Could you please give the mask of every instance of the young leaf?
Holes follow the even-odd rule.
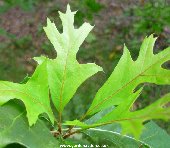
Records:
[[[79,29],[75,29],[74,26],[74,16],[76,12],[71,12],[70,7],[68,4],[66,14],[59,12],[63,27],[63,33],[60,34],[56,27],[54,23],[52,23],[48,18],[47,21],[47,27],[43,27],[46,33],[49,40],[50,40],[54,47],[57,53],[57,58],[53,60],[46,58],[47,59],[47,63],[48,81],[52,98],[53,102],[55,106],[59,112],[60,113],[62,112],[65,106],[73,96],[77,89],[85,80],[99,71],[102,71],[102,68],[93,63],[85,64],[79,64],[77,60],[76,59],[76,55],[78,51],[80,46],[83,42],[93,27],[89,24],[88,23],[84,23]],[[38,63],[41,63],[45,58],[46,57],[40,57],[34,59],[38,61]]]
[[[139,95],[142,89],[139,89],[135,94],[134,92],[133,97],[130,97],[127,102],[122,104],[117,107],[112,107],[101,111],[93,116],[89,119],[84,122],[86,123],[83,123],[78,120],[70,121],[65,121],[67,122],[63,125],[72,125],[81,127],[82,129],[91,128],[103,125],[107,125],[108,124],[113,123],[113,122],[109,117],[108,119],[104,118],[107,117],[110,113],[114,112],[114,118],[118,120],[113,121],[115,122],[119,121],[119,119],[122,115],[123,114],[127,115],[126,114],[130,107],[133,103],[133,102]],[[110,122],[109,122],[110,120],[112,121]]]
[[[1,148],[13,143],[18,143],[26,147],[31,148],[45,148],[49,147],[50,148],[59,147],[59,141],[53,137],[49,130],[41,120],[39,118],[35,125],[31,127],[29,127],[28,122],[26,116],[26,112],[25,108],[18,104],[17,103],[16,101],[11,101],[7,103],[4,106],[0,107],[0,146]]]
[[[134,138],[138,138],[142,132],[143,126],[143,122],[152,119],[162,119],[166,120],[170,118],[170,108],[164,106],[170,101],[170,94],[166,95],[151,105],[139,111],[131,112],[130,109],[133,104],[136,100],[142,90],[142,89],[137,90],[139,91],[134,92],[136,87],[140,84],[146,82],[160,84],[170,84],[170,71],[161,67],[162,65],[170,59],[170,48],[168,48],[158,54],[154,55],[152,50],[156,39],[152,35],[145,39],[141,47],[138,59],[135,61],[132,60],[129,51],[125,46],[124,53],[114,71],[108,80],[104,85],[98,92],[91,106],[87,112],[83,117],[84,119],[87,115],[91,115],[104,109],[114,105],[119,105],[109,113],[105,115],[100,119],[90,125],[83,126],[82,128],[90,128],[103,125],[110,124],[114,122],[121,123],[124,134],[128,133],[132,134],[136,137]],[[75,121],[71,121],[66,123],[74,125],[74,124],[81,127],[82,123]]]
[[[156,38],[153,37],[153,35],[149,35],[151,36],[145,38],[141,47],[138,59],[135,61],[133,61],[129,52],[127,48],[125,46],[124,49],[124,53],[115,69],[109,78],[106,82],[99,90],[96,95],[94,100],[91,105],[86,115],[91,115],[101,110],[113,105],[118,105],[126,100],[132,94],[134,90],[139,84],[147,82],[150,83],[160,84],[161,85],[166,84],[170,84],[170,71],[161,67],[164,63],[170,60],[170,48],[168,48],[157,54],[153,54],[153,48]]]
[[[129,136],[121,135],[120,130],[121,132],[121,129],[119,125],[114,123],[115,124],[111,124],[95,128],[91,128],[86,130],[85,132],[83,129],[82,134],[83,132],[86,136],[87,135],[93,139],[98,139],[97,141],[95,140],[96,144],[98,144],[100,143],[98,142],[103,140],[103,144],[106,144],[106,141],[109,141],[110,143],[109,147],[130,147],[138,147],[142,145],[145,145],[143,141],[138,141],[133,138]],[[93,116],[84,122],[87,124],[85,124],[81,122],[76,120],[74,121],[68,121],[64,124],[69,125],[76,125],[82,128],[84,128],[88,127],[89,124],[93,124],[94,123],[98,120],[102,118],[102,117],[110,112],[115,108],[113,107],[110,108],[102,111],[101,111]]]
[[[130,109],[135,101],[139,95],[142,89],[140,89],[132,95],[118,106],[108,113],[104,113],[104,116],[100,117],[96,116],[93,121],[87,122],[88,121],[87,119],[86,124],[81,122],[77,120],[72,121],[68,121],[64,124],[67,125],[73,125],[81,127],[83,129],[93,128],[96,127],[109,124],[116,123],[120,123],[122,127],[122,133],[125,134],[131,134],[135,136],[138,140],[142,132],[144,125],[143,127],[143,122],[148,120],[155,119],[162,119],[166,120],[170,119],[170,107],[166,107],[166,105],[169,101],[170,103],[170,93],[165,95],[163,97],[152,104],[148,106],[143,109],[131,112]]]
[[[118,147],[132,147],[136,146],[141,147],[145,145],[149,147],[168,147],[169,145],[170,137],[164,130],[159,127],[152,121],[150,122],[149,122],[144,125],[144,129],[139,140],[133,138],[133,137],[126,135],[122,135],[121,132],[122,130],[120,124],[116,123],[114,123],[98,127],[89,129],[85,131],[83,130],[82,132],[86,134],[92,138],[99,138],[99,140],[101,140],[105,138],[108,142],[109,141]],[[104,116],[113,110],[116,107],[112,108],[114,107],[101,111],[85,121],[85,122],[87,127],[89,124],[94,125],[95,122],[96,124],[96,121],[101,119]],[[85,124],[73,121],[70,121],[65,123],[67,123],[67,125],[76,125],[82,128],[86,127],[84,126]],[[135,129],[136,131],[136,127],[132,127]],[[153,110],[149,111],[152,112]]]
[[[46,66],[47,62],[45,60],[43,63],[38,66],[33,75],[27,82],[26,84],[19,84],[6,81],[0,81],[0,105],[4,104],[5,103],[11,99],[17,98],[23,101],[26,107],[28,120],[30,126],[36,123],[39,114],[44,113],[44,112],[48,114],[51,120],[51,122],[54,122],[54,117],[50,106],[49,93],[48,83],[47,76],[47,72],[44,70]]]
[[[112,123],[116,122],[121,124],[122,126],[123,132],[124,134],[129,133],[133,134],[136,137],[134,138],[139,138],[139,137],[142,132],[143,126],[143,122],[148,120],[155,119],[162,119],[166,120],[170,119],[170,107],[165,107],[168,102],[170,102],[170,93],[166,95],[152,104],[143,109],[132,112],[131,113],[130,108],[137,97],[132,97],[128,100],[120,105],[111,112],[103,117],[99,120],[98,119],[97,124],[101,124]]]

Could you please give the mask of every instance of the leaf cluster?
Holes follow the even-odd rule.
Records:
[[[75,134],[83,133],[94,139],[97,135],[99,139],[106,136],[106,140],[119,147],[125,145],[138,147],[142,145],[151,146],[154,144],[149,142],[162,135],[166,140],[170,137],[152,122],[145,124],[145,122],[154,119],[159,119],[168,120],[170,117],[170,109],[168,105],[170,98],[170,93],[166,94],[152,104],[140,110],[132,110],[133,104],[139,97],[142,92],[145,83],[152,83],[160,85],[170,85],[170,71],[162,67],[164,63],[170,60],[170,47],[157,54],[153,54],[153,49],[156,39],[153,35],[145,38],[141,46],[137,60],[133,60],[127,47],[125,45],[122,56],[114,70],[108,79],[98,91],[89,108],[86,112],[80,119],[76,119],[72,121],[65,121],[63,124],[62,115],[66,106],[76,92],[79,86],[87,79],[98,72],[103,72],[102,68],[94,63],[81,64],[75,59],[80,46],[93,28],[89,23],[85,23],[78,28],[74,28],[74,16],[77,12],[71,12],[69,4],[65,13],[59,12],[63,27],[62,34],[58,31],[54,23],[47,19],[47,26],[43,28],[48,38],[54,47],[57,53],[57,57],[53,59],[43,56],[33,58],[38,64],[33,75],[24,83],[16,83],[5,81],[0,81],[0,106],[0,118],[2,122],[0,124],[0,142],[1,146],[5,146],[10,143],[19,143],[28,147],[35,147],[35,143],[39,143],[38,147],[45,147],[43,146],[53,147],[57,144],[62,143],[69,143],[68,138]],[[46,125],[40,119],[40,114],[53,128],[51,135]],[[24,103],[25,108],[9,100],[17,98]],[[155,128],[159,131],[159,135],[151,129]],[[41,136],[41,141],[35,135]],[[161,143],[161,147],[166,145],[165,143]],[[20,133],[14,136],[17,130]],[[155,134],[152,138],[148,135]],[[152,140],[147,141],[148,137]],[[27,116],[28,122],[27,121],[25,116]],[[57,117],[55,112],[57,110]],[[146,136],[144,136],[148,132]]]

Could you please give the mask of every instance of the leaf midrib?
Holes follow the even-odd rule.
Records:
[[[78,36],[77,36],[74,42],[73,44],[72,42],[71,46],[68,46],[67,54],[66,59],[66,61],[64,67],[64,71],[62,77],[62,85],[61,83],[62,87],[61,85],[60,96],[60,111],[59,111],[61,115],[61,111],[63,107],[62,103],[63,101],[62,97],[63,99],[63,92],[64,86],[66,79],[67,64],[68,63],[69,55],[71,49],[74,49],[75,43],[78,39],[80,37]],[[69,39],[70,41],[70,36]]]

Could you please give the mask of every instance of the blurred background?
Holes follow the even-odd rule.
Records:
[[[107,79],[116,65],[122,53],[124,43],[126,44],[130,51],[134,60],[137,58],[141,43],[143,41],[144,37],[154,33],[158,38],[155,46],[154,53],[157,53],[169,46],[170,46],[170,0],[91,0],[0,0],[0,80],[9,80],[15,82],[22,82],[25,76],[30,76],[33,72],[37,64],[31,59],[36,56],[45,55],[51,58],[55,58],[56,54],[50,42],[48,41],[43,29],[46,24],[46,20],[47,16],[54,22],[61,32],[62,30],[61,22],[58,15],[58,11],[64,11],[65,13],[67,3],[69,3],[74,11],[79,10],[75,17],[75,26],[78,27],[85,21],[96,27],[93,30],[85,40],[78,53],[77,58],[80,63],[94,62],[104,68],[105,73],[100,72],[81,85],[74,97],[66,107],[63,117],[64,120],[71,120],[80,117],[88,108],[96,92]],[[142,108],[150,104],[169,91],[170,91],[170,86],[158,86],[145,84],[144,91],[134,105],[133,110]],[[155,121],[161,126],[170,134],[170,122]],[[170,61],[163,66],[170,69]]]

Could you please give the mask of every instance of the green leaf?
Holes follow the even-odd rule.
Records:
[[[62,125],[73,125],[71,126],[77,125],[84,128],[88,127],[88,125],[84,123],[79,121],[80,120],[76,120],[72,121],[67,121]]]
[[[104,126],[97,128],[93,128],[83,132],[92,138],[99,138],[99,142],[100,141],[104,139],[104,141],[110,141],[113,145],[115,147],[124,147],[128,148],[135,147],[143,147],[164,148],[168,148],[170,144],[170,136],[162,129],[152,121],[144,125],[144,129],[139,140],[137,140],[132,137],[125,135],[121,135],[120,131],[121,131],[120,127],[119,127],[115,124],[111,124],[106,126]],[[119,128],[119,130],[117,129]],[[112,146],[111,144],[110,146]]]
[[[8,144],[17,143],[22,145],[26,147],[33,148],[48,148],[46,147],[52,148],[59,147],[59,142],[51,135],[49,130],[41,120],[39,119],[35,125],[31,127],[29,127],[28,122],[26,116],[26,111],[19,103],[15,101],[11,101],[0,107],[0,147],[4,147],[8,145]]]
[[[0,81],[0,105],[4,104],[5,103],[11,99],[17,98],[23,101],[26,107],[28,120],[30,126],[36,123],[39,114],[43,113],[47,113],[48,114],[50,118],[52,123],[54,122],[54,117],[50,106],[49,93],[48,82],[47,77],[47,73],[45,69],[47,62],[45,61],[40,65],[38,66],[33,75],[27,82],[26,84],[21,84],[5,81]]]
[[[147,145],[143,142],[138,140],[138,141],[135,139],[129,136],[123,135],[120,134],[120,133],[109,130],[106,130],[98,128],[94,128],[90,129],[86,131],[85,130],[85,134],[86,134],[91,137],[94,138],[99,138],[99,141],[103,140],[103,144],[107,142],[108,141],[113,145],[109,145],[110,148],[112,146],[116,148],[122,147],[123,148],[123,147],[130,148],[134,147],[135,148],[143,146],[145,146]]]
[[[91,128],[108,124],[115,123],[120,123],[122,127],[122,134],[131,134],[137,138],[138,140],[143,129],[143,122],[148,120],[155,119],[162,119],[166,120],[170,119],[170,107],[166,107],[166,105],[170,100],[170,94],[165,95],[160,99],[147,107],[143,109],[131,112],[130,109],[140,94],[142,90],[142,88],[136,91],[135,90],[138,85],[145,82],[160,84],[170,84],[170,71],[161,67],[162,65],[170,59],[170,48],[168,48],[158,54],[154,55],[152,50],[156,39],[152,35],[145,39],[141,47],[138,59],[135,61],[132,60],[129,51],[125,46],[124,53],[120,61],[116,67],[114,71],[108,80],[104,85],[98,92],[91,106],[87,112],[83,117],[84,119],[87,115],[91,115],[99,111],[114,105],[119,105],[110,112],[99,119],[95,122],[82,127],[83,123],[78,122],[72,121],[72,125],[74,124],[83,128]],[[68,123],[71,124],[71,121]]]
[[[132,97],[127,101],[123,103],[116,108],[111,112],[106,115],[96,122],[95,124],[99,124],[104,125],[107,123],[115,123],[113,122],[120,123],[122,126],[123,132],[124,134],[129,133],[133,134],[136,137],[134,138],[139,138],[139,137],[142,132],[143,126],[143,122],[152,119],[161,119],[168,120],[170,117],[170,107],[166,107],[166,105],[169,101],[170,103],[170,93],[166,95],[152,104],[148,106],[143,109],[131,112],[130,109],[130,108],[137,97],[137,96]]]
[[[83,42],[93,27],[89,24],[88,23],[84,23],[79,29],[75,29],[73,24],[74,22],[74,16],[76,12],[71,12],[70,7],[68,4],[66,14],[59,12],[63,27],[63,33],[60,34],[56,27],[54,23],[52,23],[48,18],[47,21],[47,27],[43,27],[46,33],[49,40],[50,40],[54,47],[57,53],[57,58],[53,60],[46,58],[48,62],[47,63],[48,81],[52,98],[53,102],[55,106],[59,112],[60,113],[62,112],[65,106],[73,96],[75,93],[77,89],[85,80],[99,71],[102,71],[102,68],[93,63],[83,64],[79,64],[77,60],[76,59],[76,55],[78,51],[80,46]],[[44,57],[38,57],[40,58],[34,58],[39,62],[37,63],[41,63],[44,59]]]
[[[127,100],[130,100],[126,102],[126,104],[124,103],[117,107],[116,108],[114,107],[109,108],[101,111],[93,116],[89,119],[84,122],[86,123],[83,123],[78,120],[70,121],[66,121],[65,125],[73,125],[78,126],[82,128],[91,128],[104,125],[113,123],[114,122],[118,122],[119,120],[122,121],[118,118],[122,117],[122,115],[126,114],[130,107],[133,103],[134,99],[136,99],[139,95],[142,89],[140,89],[135,93],[134,94],[132,98],[132,96]],[[112,112],[114,113],[114,117],[113,118]],[[115,119],[114,118],[118,120],[112,120],[110,119]],[[109,116],[111,113],[111,117]],[[106,118],[109,117],[111,118]]]
[[[91,128],[87,130],[85,132],[84,130],[81,132],[90,137],[97,143],[95,144],[99,144],[99,140],[101,142],[103,139],[103,144],[107,144],[106,143],[108,140],[111,145],[108,146],[120,147],[124,147],[126,146],[127,148],[130,147],[139,147],[142,143],[129,136],[121,135],[120,132],[121,129],[119,125],[117,124],[109,124],[111,125],[107,125],[96,128]],[[94,123],[105,115],[112,111],[114,109],[112,106],[111,108],[101,111],[90,118],[83,123],[77,120],[72,121],[68,121],[64,124],[67,125],[76,125],[80,127],[82,128],[74,128],[74,130],[83,128],[81,129],[88,127],[88,124],[92,124]]]
[[[154,147],[164,148],[169,147],[170,143],[169,142],[170,140],[170,136],[162,129],[158,126],[152,121],[144,125],[144,129],[139,140],[135,139],[131,136],[127,135],[122,135],[121,133],[122,129],[119,123],[114,123],[107,125],[101,126],[96,128],[92,128],[82,132],[89,136],[93,139],[97,138],[98,139],[96,142],[102,141],[102,140],[111,142],[114,145],[110,145],[108,146],[121,147],[143,147],[141,146],[150,147],[156,148]],[[94,125],[94,123],[113,110],[114,109],[113,107],[102,111],[101,111],[85,121],[87,127],[89,123],[90,124],[93,125]],[[74,121],[68,121],[70,122],[65,122],[71,125],[76,125],[80,127],[82,128],[74,128],[77,129],[82,129],[86,126],[82,125],[85,123],[82,123]],[[149,113],[153,111],[152,109]],[[133,128],[136,130],[136,127]],[[89,129],[90,127],[90,125],[89,125]]]
[[[145,38],[141,47],[138,59],[135,61],[133,61],[129,52],[127,48],[125,46],[124,48],[124,52],[118,64],[109,78],[106,82],[99,90],[96,95],[94,100],[91,105],[86,115],[91,115],[101,110],[110,107],[108,106],[118,105],[125,101],[133,93],[135,89],[139,84],[147,82],[149,83],[153,83],[161,85],[166,84],[170,84],[170,71],[161,67],[166,61],[170,60],[170,48],[168,48],[157,54],[153,54],[153,48],[156,38],[154,38],[152,34],[151,36]]]
[[[162,129],[156,124],[152,121],[150,122],[146,124],[145,123],[145,127],[140,139],[142,141],[149,145],[150,147],[157,148],[157,147],[160,148],[168,148],[170,144],[170,135],[167,134],[165,130]]]

